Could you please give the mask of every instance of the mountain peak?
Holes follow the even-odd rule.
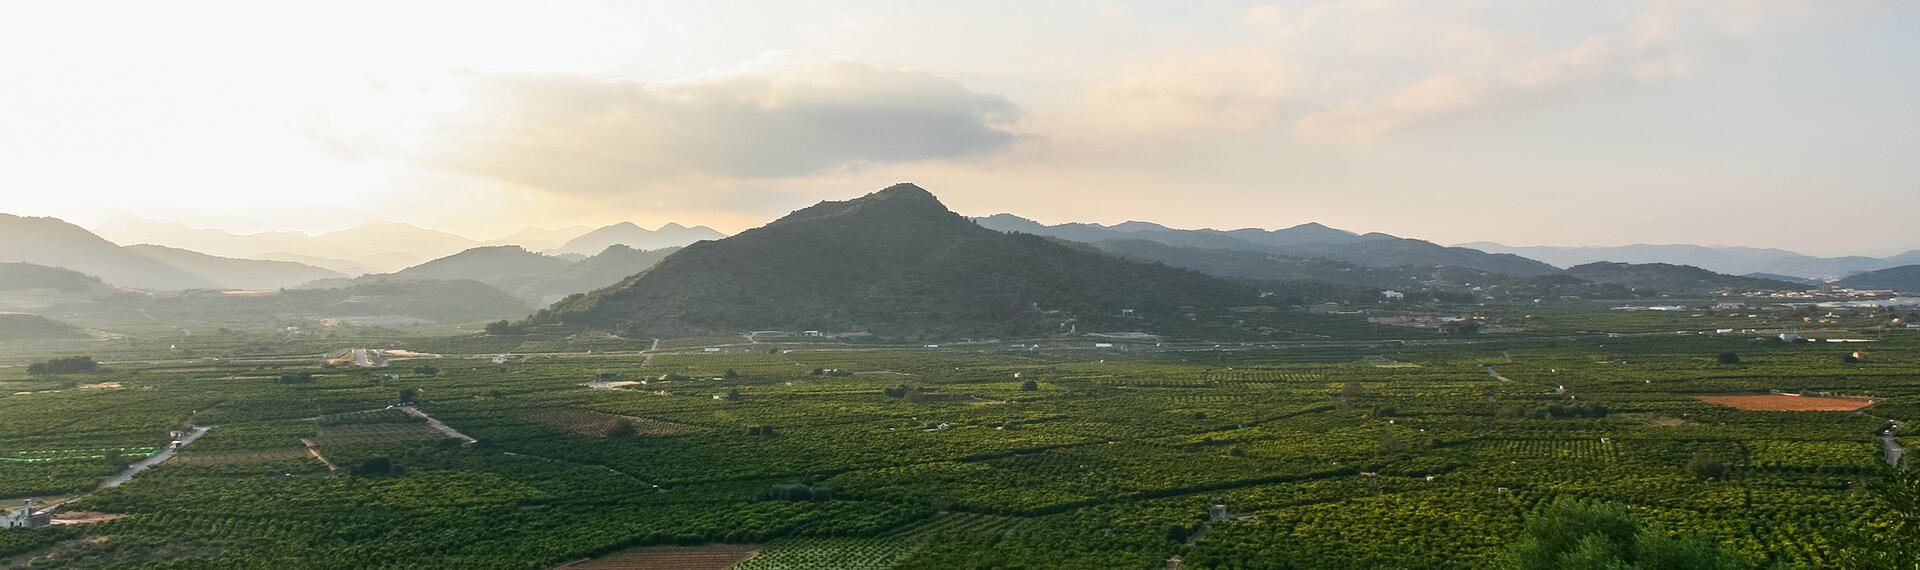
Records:
[[[932,193],[912,183],[906,182],[900,182],[869,195],[875,197],[909,196],[922,199],[937,200]]]

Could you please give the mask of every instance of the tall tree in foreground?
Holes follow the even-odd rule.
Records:
[[[1884,470],[1877,481],[1869,483],[1868,488],[1883,506],[1890,510],[1891,520],[1887,526],[1864,530],[1851,541],[1852,545],[1838,554],[1836,562],[1839,567],[1854,570],[1920,570],[1920,470],[1909,465],[1904,469],[1889,468]]]
[[[1737,555],[1708,542],[1692,538],[1676,538],[1654,525],[1642,526],[1626,507],[1618,504],[1592,504],[1563,500],[1548,506],[1526,523],[1521,536],[1512,544],[1509,554],[1510,567],[1523,570],[1581,570],[1585,569],[1634,570],[1725,570],[1749,568],[1748,563]]]

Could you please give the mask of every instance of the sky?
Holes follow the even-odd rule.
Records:
[[[1310,222],[1451,243],[1487,240],[1513,245],[1720,244],[1784,248],[1818,255],[1884,255],[1920,247],[1920,159],[1920,3],[1841,0],[1617,1],[1096,2],[744,1],[690,2],[20,2],[0,4],[0,212],[60,217],[90,227],[125,215],[237,231],[330,231],[384,218],[486,239],[530,227],[677,222],[739,232],[820,200],[851,198],[903,180],[919,183],[963,215],[1012,213],[1047,223],[1152,221],[1175,227],[1278,228]]]

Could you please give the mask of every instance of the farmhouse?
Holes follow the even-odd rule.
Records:
[[[42,528],[51,525],[51,514],[34,510],[32,499],[27,499],[21,508],[9,511],[4,517],[0,517],[0,528]]]

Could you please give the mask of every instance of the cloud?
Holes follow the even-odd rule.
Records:
[[[1137,60],[1118,75],[1089,88],[1089,110],[1132,133],[1252,133],[1275,123],[1290,125],[1292,133],[1310,139],[1365,143],[1406,130],[1521,106],[1549,104],[1594,93],[1689,76],[1736,55],[1747,45],[1786,25],[1801,25],[1816,13],[1847,11],[1874,4],[1869,0],[1815,2],[1811,0],[1643,0],[1635,2],[1548,6],[1503,2],[1422,2],[1415,0],[1367,0],[1253,7],[1241,15],[1247,38],[1206,49],[1187,49]]]
[[[543,190],[572,194],[607,194],[677,185],[726,185],[730,182],[801,177],[837,170],[971,156],[1003,148],[1020,138],[1011,128],[1021,115],[1018,106],[1004,97],[972,91],[957,81],[917,71],[885,68],[850,60],[799,61],[777,56],[753,61],[740,68],[671,81],[639,81],[588,75],[548,74],[469,74],[452,88],[464,94],[464,104],[440,106],[418,128],[424,131],[414,158],[427,165]]]
[[[1472,13],[1409,18],[1413,5],[1390,1],[1361,4],[1365,9],[1350,11],[1342,21],[1371,30],[1369,37],[1384,34],[1403,38],[1406,45],[1422,50],[1417,54],[1403,54],[1396,63],[1414,71],[1398,81],[1385,81],[1378,92],[1357,94],[1329,102],[1295,122],[1294,131],[1310,137],[1364,143],[1405,129],[1514,106],[1542,104],[1590,93],[1689,76],[1739,50],[1742,45],[1784,23],[1800,19],[1817,8],[1852,8],[1856,6],[1789,0],[1750,2],[1656,0],[1628,6],[1624,17],[1614,19],[1568,45],[1556,45],[1523,29],[1493,27]],[[1256,12],[1249,17],[1257,21],[1274,18],[1271,12]]]

